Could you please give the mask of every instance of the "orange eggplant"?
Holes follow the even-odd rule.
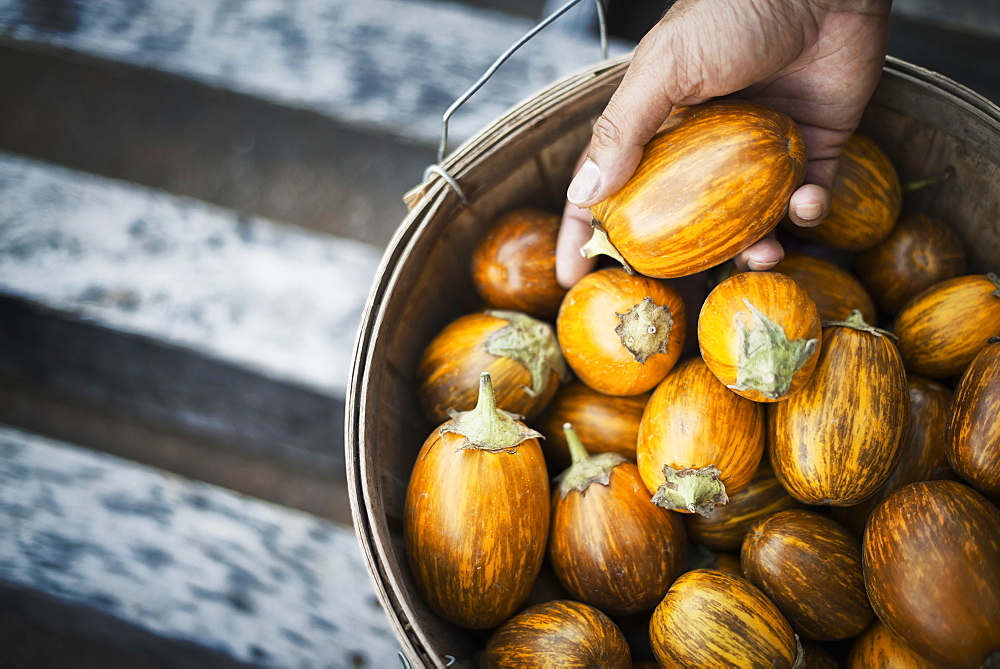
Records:
[[[711,291],[703,303],[698,320],[698,340],[701,354],[708,367],[723,384],[743,397],[760,402],[774,402],[784,399],[798,391],[810,377],[818,357],[821,332],[821,322],[816,305],[804,288],[787,275],[775,272],[744,272],[724,280]]]
[[[696,514],[685,516],[684,521],[691,540],[716,550],[738,550],[742,545],[746,533],[756,521],[779,511],[799,507],[799,502],[790,496],[777,479],[769,463],[763,460],[747,486],[741,491],[731,496],[727,504],[715,507],[708,515]]]
[[[802,661],[800,665],[803,669],[840,669],[840,665],[834,657],[823,648],[815,643],[806,642],[802,642]]]
[[[783,258],[771,271],[788,275],[800,284],[815,302],[821,321],[837,321],[846,319],[854,309],[859,310],[866,321],[875,325],[877,315],[874,301],[866,288],[856,276],[836,263],[815,255],[786,250]]]
[[[860,542],[844,527],[832,520],[810,510],[797,509],[781,511],[761,519],[747,533],[741,551],[741,564],[747,579],[769,596],[797,632],[808,638],[825,641],[851,638],[861,632],[872,621],[873,613],[866,594],[862,571]]]
[[[541,413],[555,394],[562,380],[568,380],[569,373],[551,325],[519,312],[485,311],[466,315],[451,322],[437,334],[423,352],[417,371],[417,395],[425,415],[432,423],[438,424],[448,419],[451,411],[467,411],[475,405],[480,374],[485,371],[491,373],[498,406],[502,409],[531,419]]]
[[[558,215],[535,209],[525,208],[512,211],[500,217],[477,243],[472,255],[471,269],[472,283],[478,294],[491,308],[523,312],[541,319],[554,319],[566,291],[557,281],[555,273],[555,251],[560,219]]]
[[[662,598],[680,572],[685,560],[687,540],[679,515],[652,504],[635,464],[614,453],[589,454],[568,422],[564,428],[574,463],[558,477],[558,487],[553,493],[551,526],[549,541],[549,561],[560,581],[574,598],[590,604],[611,615],[629,614],[652,609]]]
[[[926,660],[914,652],[890,629],[876,618],[872,625],[854,640],[850,647],[846,669],[939,669],[939,665]]]
[[[634,461],[639,424],[649,393],[627,396],[614,396],[601,393],[578,381],[574,381],[561,387],[538,422],[537,427],[546,438],[542,445],[547,458],[557,472],[570,465],[570,455],[562,427],[567,422],[572,424],[582,440],[592,453],[614,452]]]
[[[867,591],[876,615],[912,649],[927,659],[947,666],[976,668],[1000,661],[1000,511],[972,488],[954,481],[930,481],[910,484],[892,494],[876,508],[868,522],[863,541],[863,563]]]
[[[630,669],[632,665],[631,652],[625,636],[610,618],[599,610],[584,603],[567,600],[555,600],[532,606],[512,618],[493,632],[487,643],[482,657],[483,665],[488,669],[506,669],[512,667],[533,667],[541,669],[553,669],[565,667],[604,667],[608,669]]]
[[[730,259],[771,231],[785,214],[791,194],[803,181],[806,160],[804,143],[798,128],[786,115],[756,103],[739,100],[719,100],[675,110],[658,133],[647,145],[634,175],[617,193],[590,208],[595,218],[595,236],[584,248],[585,255],[608,254],[639,273],[658,278],[673,278],[697,273]]]
[[[655,610],[650,621],[650,642],[657,660],[664,666],[699,667],[743,666],[750,667],[792,667],[798,655],[799,646],[791,626],[773,603],[757,588],[745,580],[717,570],[698,569],[682,574],[675,582]]]
[[[891,233],[900,215],[902,200],[901,186],[895,169],[889,158],[876,143],[864,135],[854,134],[848,140],[843,149],[831,195],[830,209],[823,221],[816,227],[801,227],[793,224],[786,219],[782,226],[797,236],[813,241],[821,242],[840,250],[856,252],[874,247]]]
[[[597,391],[612,395],[634,395],[649,391],[666,375],[678,360],[684,343],[687,322],[684,303],[679,293],[665,282],[638,275],[630,275],[620,268],[606,268],[586,275],[569,290],[560,308],[556,323],[558,340],[568,364],[583,382]]]
[[[886,497],[903,486],[915,482],[955,477],[945,456],[945,429],[952,398],[952,392],[938,382],[914,375],[906,375],[909,394],[909,425],[898,462],[886,482],[873,494],[857,505],[833,509],[833,517],[860,537],[871,511]]]
[[[846,506],[857,504],[885,483],[897,462],[908,425],[909,405],[906,377],[900,357],[888,334],[871,327],[855,312],[846,322],[827,324],[817,365],[810,379],[801,390],[784,401],[768,405],[768,441],[772,466],[778,479],[791,495],[803,503],[815,505]]]
[[[990,337],[1000,336],[1000,278],[993,274],[956,277],[937,283],[914,297],[903,307],[897,316],[893,330],[898,338],[898,346],[907,370],[915,374],[937,379],[958,376]]]
[[[953,470],[990,499],[1000,502],[1000,338],[993,338],[973,359],[957,386],[947,424],[945,453]]]
[[[419,593],[437,614],[456,625],[476,629],[490,628],[506,620],[525,601],[542,564],[549,530],[550,512],[548,476],[536,432],[496,409],[489,374],[482,374],[478,404],[473,411],[461,413],[432,432],[420,450],[410,476],[404,506],[404,539],[409,562]]]
[[[700,358],[691,358],[680,365],[654,390],[641,419],[636,452],[637,464],[643,481],[658,505],[679,511],[706,514],[745,488],[758,468],[764,448],[764,405],[743,398],[723,386]]]
[[[857,255],[854,262],[854,270],[881,308],[889,315],[895,315],[903,305],[920,292],[943,280],[963,275],[966,270],[966,257],[963,244],[951,227],[940,219],[921,212],[914,212],[902,216],[889,236],[874,247]]]

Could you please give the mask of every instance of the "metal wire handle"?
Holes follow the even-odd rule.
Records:
[[[447,148],[448,136],[448,126],[451,116],[487,82],[492,76],[517,50],[531,39],[539,32],[580,2],[580,0],[571,0],[563,6],[538,24],[498,58],[476,83],[475,83],[445,111],[442,120],[442,132],[436,160],[440,164],[444,157]],[[599,24],[602,54],[602,59],[608,59],[608,45],[605,12],[602,0],[595,0]]]

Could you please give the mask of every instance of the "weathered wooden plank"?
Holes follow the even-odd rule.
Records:
[[[357,322],[381,253],[375,247],[241,215],[197,202],[7,154],[0,154],[0,199],[5,203],[0,218],[0,291],[122,331],[145,336],[167,344],[192,349],[262,375],[288,381],[330,396],[343,397]]]
[[[292,106],[316,110],[343,121],[419,141],[437,143],[442,112],[489,67],[492,62],[536,23],[533,19],[449,3],[419,3],[402,0],[339,1],[290,3],[278,0],[208,3],[197,0],[149,0],[140,4],[126,0],[46,5],[5,0],[0,5],[0,36],[7,41],[52,46],[79,53],[163,71]],[[489,90],[455,118],[451,134],[457,140],[468,136],[516,102],[558,78],[601,59],[597,41],[591,36],[555,31],[544,39],[534,40],[489,83]],[[619,53],[629,47],[619,44],[612,47]]]
[[[63,609],[67,625],[89,616],[101,619],[108,641],[114,638],[140,652],[151,643],[167,665],[184,664],[193,647],[254,666],[315,667],[396,666],[398,648],[368,579],[354,533],[349,528],[199,483],[0,425],[0,593],[5,601],[22,601],[24,611]],[[171,641],[189,649],[176,657],[162,656]],[[31,603],[41,597],[48,598],[46,607]]]

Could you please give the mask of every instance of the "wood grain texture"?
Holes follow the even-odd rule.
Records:
[[[687,572],[678,578],[655,610],[650,621],[650,641],[657,660],[664,666],[701,667],[737,666],[742,667],[792,667],[797,655],[797,643],[792,628],[774,604],[757,588],[745,580],[719,571],[699,569]]]
[[[847,661],[847,669],[939,669],[942,665],[930,662],[913,651],[888,627],[876,618],[871,625],[851,643]]]
[[[757,402],[772,402],[779,401],[797,392],[809,379],[818,358],[822,326],[817,306],[805,288],[788,275],[777,272],[745,272],[730,277],[719,284],[710,292],[701,307],[697,327],[699,348],[703,359],[718,379],[727,387],[742,396]],[[778,338],[763,333],[771,327],[781,330]],[[811,353],[804,343],[813,341]]]
[[[661,279],[690,275],[728,260],[772,230],[786,212],[790,195],[802,182],[805,164],[804,144],[797,126],[785,115],[754,103],[734,99],[683,108],[672,114],[656,136],[646,146],[635,174],[618,192],[591,208],[613,245],[637,272]]]
[[[576,380],[560,387],[545,411],[536,422],[536,427],[545,437],[542,446],[554,475],[569,466],[570,456],[562,426],[567,422],[571,423],[590,453],[614,452],[634,461],[636,456],[636,444],[641,416],[651,392],[628,396],[614,396],[598,392],[580,381]]]
[[[952,481],[932,481],[911,484],[891,495],[873,512],[865,532],[863,543],[863,562],[866,587],[874,610],[878,617],[920,655],[951,667],[980,667],[991,654],[1000,650],[1000,510],[968,486]]]
[[[943,220],[920,211],[903,214],[889,236],[874,247],[857,255],[854,261],[854,270],[881,308],[892,317],[913,297],[934,284],[966,273],[966,254],[961,240],[953,229]]]
[[[801,504],[788,494],[776,477],[769,463],[765,459],[760,465],[747,486],[741,491],[731,496],[728,503],[717,507],[708,515],[692,514],[684,516],[685,525],[691,540],[716,550],[738,550],[742,545],[746,533],[756,521],[779,511],[797,507]]]
[[[822,349],[812,377],[800,391],[784,401],[768,405],[768,441],[771,463],[779,480],[792,496],[805,504],[847,506],[859,503],[887,480],[898,459],[908,424],[909,404],[905,373],[897,349],[888,336],[837,325],[824,328]]]
[[[832,192],[829,212],[820,225],[813,227],[800,227],[785,219],[783,228],[804,239],[821,242],[845,251],[856,252],[873,247],[889,235],[896,224],[901,211],[902,197],[900,182],[894,165],[879,145],[867,136],[856,133],[849,138],[841,155]]]
[[[865,589],[862,571],[860,542],[842,525],[813,511],[794,509],[779,512],[759,520],[746,535],[741,552],[741,564],[747,579],[769,596],[796,631],[808,638],[823,641],[846,639],[859,634],[872,620],[873,614]]]
[[[423,353],[417,370],[416,391],[426,418],[433,423],[439,424],[449,419],[449,410],[466,411],[475,407],[480,376],[484,371],[490,373],[496,394],[496,403],[501,409],[524,416],[529,419],[541,413],[560,386],[560,374],[552,368],[546,372],[540,392],[532,392],[534,380],[531,372],[521,361],[506,355],[496,355],[486,350],[486,342],[493,335],[510,324],[507,319],[485,312],[477,312],[459,317],[444,327],[428,344]],[[555,336],[550,327],[539,321],[538,326],[548,328],[547,338],[555,345]],[[540,350],[534,349],[528,352],[536,359],[540,354]]]
[[[908,372],[931,378],[940,379],[959,375],[991,336],[1000,336],[1000,283],[988,275],[973,274],[944,280],[913,297],[900,311],[892,327],[898,338],[897,344]]]
[[[992,340],[973,359],[956,388],[951,410],[947,421],[945,455],[954,471],[994,502],[1000,501],[1000,417],[1000,340]]]
[[[0,599],[9,613],[11,606],[45,615],[42,624],[74,635],[91,633],[117,647],[131,648],[157,666],[390,667],[400,647],[377,600],[352,528],[92,450],[0,425]],[[18,666],[5,649],[0,652],[4,666]],[[97,666],[81,658],[78,666]]]
[[[418,455],[407,490],[404,535],[407,554],[418,588],[429,605],[442,617],[464,628],[485,629],[502,623],[526,600],[543,561],[550,520],[549,484],[544,461],[537,439],[529,439],[512,449],[495,452],[461,448],[465,437],[434,429]]]
[[[839,507],[832,510],[833,517],[861,537],[869,515],[880,502],[895,491],[910,483],[939,479],[955,478],[945,455],[945,431],[952,400],[952,393],[947,387],[936,381],[913,375],[907,375],[907,383],[910,409],[909,424],[898,461],[885,483],[873,494],[857,505],[846,507]]]
[[[533,667],[542,669],[602,667],[608,669],[628,669],[632,667],[631,652],[625,636],[610,618],[599,610],[584,603],[568,600],[556,600],[532,606],[512,618],[493,633],[487,643],[483,655],[483,665],[488,669],[500,669]]]
[[[557,336],[567,362],[579,379],[595,390],[612,395],[634,395],[649,391],[666,376],[677,361],[683,348],[687,325],[685,305],[679,293],[665,282],[639,275],[630,275],[620,268],[605,268],[586,275],[568,291],[560,308],[556,323]],[[640,307],[648,297],[652,302],[651,307],[659,309],[664,320],[650,332],[639,333],[636,337],[641,339],[648,335],[664,339],[660,352],[653,353],[642,363],[636,358],[635,343],[630,343],[616,330],[623,322],[623,316]]]
[[[686,556],[687,538],[679,515],[653,504],[634,463],[624,461],[612,470],[608,485],[593,482],[585,491],[571,490],[563,499],[558,491],[554,492],[548,554],[550,563],[560,580],[573,597],[592,605],[611,616],[650,610],[658,604],[680,572]]]
[[[866,288],[855,275],[834,262],[815,255],[786,250],[783,258],[771,271],[788,275],[800,284],[814,301],[818,310],[821,321],[837,321],[846,319],[854,309],[858,309],[869,324],[877,324],[877,315],[874,301]]]
[[[473,285],[478,293],[491,308],[524,312],[541,319],[554,320],[566,291],[557,281],[555,271],[555,253],[560,217],[549,212],[528,208],[520,208],[501,216],[488,230],[476,246],[471,261],[471,274]]]
[[[637,465],[647,489],[653,494],[664,481],[663,470],[665,466],[678,470],[703,468],[714,464],[721,472],[719,477],[731,498],[748,485],[759,465],[764,448],[764,406],[741,397],[721,384],[700,358],[692,358],[679,365],[653,392],[641,419],[637,445]]]

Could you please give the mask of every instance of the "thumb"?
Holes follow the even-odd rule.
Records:
[[[644,146],[649,142],[676,105],[700,102],[686,92],[670,64],[674,60],[663,56],[671,51],[668,43],[674,31],[667,20],[662,20],[639,44],[621,83],[594,126],[586,160],[568,187],[567,199],[575,205],[586,207],[597,203],[619,190],[634,173],[641,158]]]
[[[634,173],[642,156],[643,148],[650,140],[672,109],[674,103],[664,95],[650,95],[651,91],[662,90],[662,82],[656,81],[651,67],[645,67],[634,58],[619,87],[594,125],[586,160],[567,188],[567,199],[575,205],[586,207],[597,203],[619,190]]]

